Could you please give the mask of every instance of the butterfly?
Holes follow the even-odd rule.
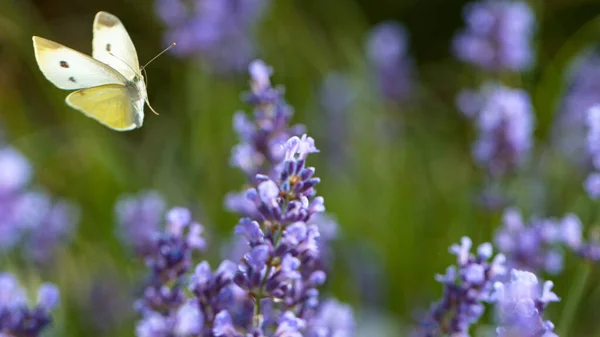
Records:
[[[117,17],[109,13],[101,11],[96,14],[93,25],[93,50],[92,57],[45,38],[33,36],[33,44],[36,60],[41,71],[47,79],[60,89],[71,90],[80,89],[69,94],[66,98],[66,103],[71,107],[82,112],[87,116],[114,130],[126,131],[141,127],[143,123],[145,102],[154,113],[156,113],[149,103],[144,78],[141,73],[145,66],[140,68],[135,48],[124,26]],[[162,54],[162,52],[150,61]]]

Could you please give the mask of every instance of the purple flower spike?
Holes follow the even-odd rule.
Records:
[[[238,112],[234,117],[234,128],[240,139],[240,143],[234,147],[230,162],[234,166],[243,170],[251,181],[255,179],[257,174],[263,174],[273,178],[277,173],[277,167],[283,159],[284,155],[282,147],[290,137],[300,135],[304,130],[303,125],[289,125],[294,111],[285,101],[282,88],[272,88],[269,77],[273,74],[272,69],[259,59],[250,64],[249,69],[251,76],[251,92],[246,96],[246,101],[254,107],[253,118],[248,118],[243,112]],[[239,209],[239,201],[232,205]]]
[[[535,20],[534,13],[527,3],[519,1],[498,1],[484,0],[467,4],[464,9],[464,17],[467,27],[456,35],[453,44],[455,54],[460,60],[471,64],[488,71],[521,71],[529,69],[534,61],[534,52],[532,46],[532,42]]]
[[[236,148],[231,164],[240,168],[248,175],[248,187],[243,194],[230,194],[225,202],[228,208],[241,214],[242,218],[236,226],[234,232],[239,238],[234,245],[235,254],[241,261],[227,275],[233,283],[228,290],[215,297],[221,299],[220,305],[212,304],[210,312],[217,312],[212,332],[215,336],[278,337],[312,337],[343,336],[344,330],[332,327],[316,314],[321,308],[318,288],[324,284],[327,278],[324,268],[325,264],[320,253],[320,225],[326,230],[328,240],[334,238],[337,226],[328,217],[319,217],[318,213],[325,211],[324,200],[315,190],[321,179],[315,177],[316,169],[307,165],[308,155],[318,152],[313,139],[305,134],[299,137],[301,128],[288,126],[293,110],[282,101],[282,92],[271,87],[270,78],[272,71],[264,62],[256,61],[250,65],[251,83],[251,92],[248,99],[256,107],[253,121],[239,114],[234,117],[234,127],[242,142]],[[216,293],[211,286],[203,285],[200,290],[193,289],[200,303],[210,303],[205,300]],[[217,278],[209,274],[207,265],[200,265],[195,280]],[[320,330],[311,329],[318,324],[323,325]],[[238,306],[223,305],[234,301]]]
[[[446,334],[468,334],[471,325],[478,321],[485,309],[483,303],[489,300],[495,279],[506,273],[504,256],[499,254],[492,258],[491,246],[488,242],[479,246],[477,256],[470,253],[472,242],[469,237],[462,237],[460,245],[451,245],[450,252],[457,256],[457,265],[448,267],[445,275],[437,275],[436,280],[444,285],[444,295],[441,301],[432,306],[428,318],[422,328],[429,333],[425,336],[430,336],[433,331],[440,331]]]
[[[473,157],[478,164],[487,169],[491,176],[500,176],[515,171],[527,160],[532,146],[532,137],[534,122],[533,108],[528,95],[524,90],[513,89],[497,84],[486,84],[479,93],[472,93],[473,96],[477,96],[477,103],[463,111],[466,115],[473,119],[479,134],[478,139],[473,147]],[[465,102],[460,102],[459,108],[465,109]]]
[[[207,317],[206,312],[202,311],[195,300],[187,299],[183,287],[187,272],[192,268],[192,253],[205,248],[205,241],[201,236],[203,229],[200,224],[192,222],[190,210],[182,208],[175,208],[167,212],[166,221],[163,232],[155,231],[148,235],[148,240],[145,251],[141,252],[150,274],[142,297],[136,301],[135,308],[143,316],[136,326],[136,332],[138,336],[179,336],[198,335],[203,329],[207,321],[212,322],[213,317]],[[198,283],[192,277],[192,282]]]
[[[213,69],[223,72],[241,71],[255,53],[255,45],[253,32],[270,2],[269,0],[198,0],[188,4],[181,0],[156,0],[156,12],[168,29],[165,38],[165,43],[170,44],[175,40],[179,45],[173,49],[173,53],[181,57],[196,57],[204,61]]]
[[[408,53],[408,35],[404,26],[396,22],[388,21],[379,24],[374,27],[369,34],[366,49],[367,55],[376,76],[381,94],[385,99],[395,102],[401,102],[405,100],[409,97],[413,90],[414,75],[413,62]]]

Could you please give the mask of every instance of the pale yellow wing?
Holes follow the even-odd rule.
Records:
[[[82,112],[87,116],[94,119],[112,129],[119,131],[128,131],[142,126],[143,118],[143,112],[139,112],[140,100],[131,96],[131,89],[125,86],[117,84],[108,84],[101,86],[79,90],[72,93],[66,98],[66,103],[70,106]],[[143,100],[141,100],[141,105],[143,110]]]

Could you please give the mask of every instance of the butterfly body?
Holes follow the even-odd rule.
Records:
[[[93,57],[89,56],[50,40],[34,36],[33,41],[36,60],[40,69],[47,79],[60,89],[69,90],[77,90],[68,95],[66,99],[67,104],[112,129],[119,131],[126,131],[141,127],[143,123],[144,113],[144,106],[147,101],[147,93],[144,79],[141,74],[136,51],[134,46],[121,21],[114,15],[104,12],[99,12],[95,17],[93,29]]]

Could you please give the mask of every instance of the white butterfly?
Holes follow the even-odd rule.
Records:
[[[80,89],[68,95],[66,99],[67,104],[112,129],[119,131],[131,130],[142,126],[144,115],[144,102],[154,111],[148,101],[146,87],[139,64],[135,48],[124,26],[116,16],[102,11],[96,14],[93,26],[93,58],[55,42],[37,36],[33,36],[33,45],[38,66],[47,79],[59,88],[69,90]]]

